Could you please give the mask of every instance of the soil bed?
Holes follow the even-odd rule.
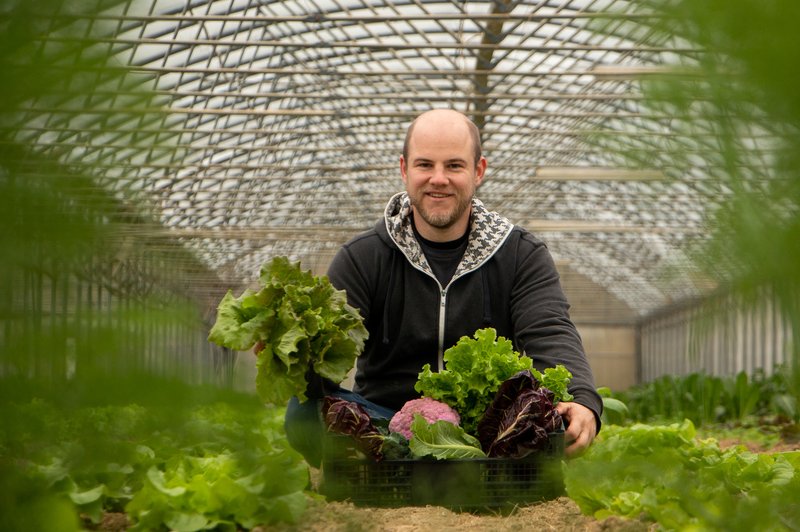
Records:
[[[409,532],[478,531],[514,531],[534,529],[571,532],[586,531],[620,531],[631,532],[646,531],[650,529],[650,523],[613,517],[601,521],[582,515],[577,505],[566,496],[554,500],[520,507],[508,515],[477,514],[454,512],[442,507],[431,506],[384,509],[355,507],[352,503],[314,501],[300,522],[293,526],[283,525],[265,528],[260,530],[288,532],[305,531],[326,532],[343,531],[354,532],[365,531]]]

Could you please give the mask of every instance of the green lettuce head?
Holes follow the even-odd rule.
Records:
[[[209,334],[209,340],[221,346],[240,351],[247,351],[259,345],[256,387],[261,398],[267,403],[284,404],[295,395],[302,401],[306,399],[306,372],[310,370],[335,382],[341,382],[353,366],[357,357],[362,351],[368,334],[358,310],[348,305],[345,292],[335,289],[325,276],[313,276],[310,271],[301,271],[299,262],[291,263],[287,257],[277,257],[262,266],[259,279],[262,287],[258,292],[247,288],[237,299],[229,290],[218,306],[217,319]]]

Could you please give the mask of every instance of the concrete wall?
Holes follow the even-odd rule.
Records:
[[[637,383],[637,360],[636,327],[621,325],[603,325],[577,324],[578,330],[582,337],[585,350],[595,378],[595,382],[598,387],[605,386],[617,391],[625,390]]]
[[[638,376],[637,357],[637,328],[638,316],[620,299],[571,267],[568,263],[557,263],[564,291],[571,306],[570,314],[582,337],[587,357],[592,368],[597,386],[606,386],[616,391],[620,391],[636,384]]]

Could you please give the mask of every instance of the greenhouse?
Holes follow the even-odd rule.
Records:
[[[797,530],[800,526],[800,101],[792,75],[800,58],[796,29],[800,6],[790,0],[628,0],[440,1],[328,0],[307,1],[1,0],[0,6],[0,216],[3,220],[0,301],[0,530],[520,530],[535,524],[569,530]],[[474,195],[483,205],[547,246],[602,407],[595,440],[577,456],[562,455],[563,446],[537,450],[529,484],[494,479],[497,461],[473,434],[458,430],[477,454],[389,459],[387,428],[370,428],[383,444],[377,461],[356,470],[308,461],[288,442],[284,422],[287,398],[304,393],[308,367],[352,389],[356,359],[365,345],[360,314],[328,291],[330,309],[303,315],[329,286],[328,269],[344,244],[374,228],[393,196],[406,190],[410,124],[430,110],[456,110],[478,131],[487,169]],[[252,305],[311,286],[317,291],[288,311],[285,306],[257,316]],[[417,416],[405,452],[437,438]],[[315,340],[328,311],[336,313],[336,339]],[[228,317],[251,322],[229,343]],[[347,366],[324,372],[347,344]],[[421,366],[417,393],[436,381]],[[510,458],[499,461],[516,476],[524,467]],[[306,336],[276,339],[300,323]],[[452,346],[440,344],[440,374]],[[543,472],[552,468],[555,481],[543,491]],[[465,429],[473,419],[452,404]],[[480,393],[490,403],[501,383]]]

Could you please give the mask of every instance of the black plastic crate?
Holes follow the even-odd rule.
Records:
[[[323,479],[321,490],[330,500],[348,500],[359,506],[393,507],[434,505],[463,510],[497,509],[557,498],[564,491],[561,467],[564,445],[564,432],[551,433],[548,448],[521,459],[489,458],[453,460],[419,459],[373,461],[369,459],[343,459],[341,453],[329,453],[323,461],[322,469]]]

